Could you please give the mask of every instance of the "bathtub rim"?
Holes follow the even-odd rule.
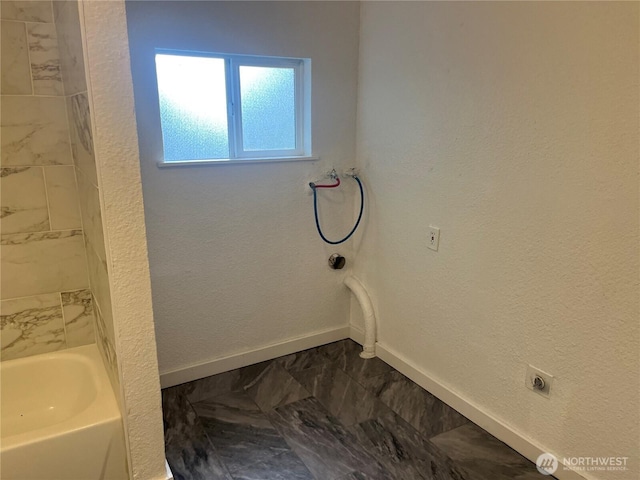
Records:
[[[121,414],[107,373],[100,353],[96,344],[91,344],[52,352],[0,362],[0,385],[2,381],[2,373],[3,368],[16,366],[63,357],[72,358],[79,358],[83,361],[89,363],[92,371],[92,378],[96,383],[96,397],[91,404],[77,414],[67,419],[57,423],[25,432],[0,438],[0,452],[10,451],[31,444],[60,437],[121,419]],[[0,388],[6,388],[3,384]]]

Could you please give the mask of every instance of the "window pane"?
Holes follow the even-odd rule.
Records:
[[[156,64],[165,161],[195,160],[229,158],[226,85],[225,78],[225,61],[220,58],[191,57],[179,55],[156,54]]]
[[[272,150],[292,150],[296,148],[295,84],[295,72],[294,68],[240,66],[240,80],[242,119],[243,147],[245,151]]]

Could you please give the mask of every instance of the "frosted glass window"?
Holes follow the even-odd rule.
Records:
[[[163,147],[163,157],[158,163],[175,165],[197,163],[284,160],[312,160],[311,151],[311,63],[310,59],[238,55],[197,52],[186,52],[158,49],[155,54],[160,119]]]
[[[161,122],[164,150],[164,161],[169,162],[191,160],[218,159],[229,158],[229,146],[225,60],[221,58],[217,58],[162,54],[156,54],[156,64]]]
[[[244,151],[292,150],[296,148],[296,113],[295,70],[291,68],[252,66],[240,66],[239,71],[242,124],[242,135],[243,147]]]

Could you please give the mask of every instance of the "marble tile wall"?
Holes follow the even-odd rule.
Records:
[[[2,314],[0,316],[0,326],[2,330],[2,348],[0,358],[4,360],[53,351],[63,348],[65,342],[64,337],[64,323],[61,302],[59,294],[46,294],[28,297],[1,301]]]
[[[3,19],[29,22],[53,23],[53,12],[51,2],[46,0],[42,1],[8,0],[2,0],[0,8],[0,17]]]
[[[27,23],[27,39],[29,47],[30,61],[34,93],[41,95],[60,95],[64,93],[60,69],[60,59],[55,25],[46,23]]]
[[[73,164],[69,139],[69,132],[66,117],[65,99],[61,97],[29,96],[14,96],[2,95],[0,126],[2,130],[1,147],[1,166],[16,166],[69,165]]]
[[[47,199],[45,190],[44,173],[43,168],[34,168],[26,167],[0,168],[0,204],[0,228],[3,234],[26,232],[33,232],[48,231],[50,226]]]
[[[95,342],[93,308],[90,291],[85,289],[75,291],[45,294],[0,301],[0,326],[2,333],[0,355],[1,360],[7,360],[89,344]]]
[[[2,0],[0,14],[2,43],[0,101],[0,264],[0,308],[2,347],[0,359],[4,360],[97,342],[115,391],[119,391],[115,337],[96,167],[95,162],[78,5],[76,0],[42,1]]]
[[[86,262],[83,244],[83,235],[81,230],[69,230],[65,231],[8,234],[0,236],[0,242],[2,266],[2,273],[0,284],[3,299],[22,297],[84,288],[88,287],[88,280]]]
[[[84,232],[84,244],[87,262],[89,283],[95,308],[96,328],[96,340],[109,374],[115,392],[119,392],[119,379],[118,375],[114,323],[111,304],[106,252],[100,203],[100,194],[94,153],[90,111],[84,62],[78,5],[76,0],[58,0],[53,3],[53,17],[57,35],[60,58],[60,66],[63,80],[71,155],[76,171],[81,220]]]
[[[108,335],[106,323],[98,307],[95,311],[96,325],[96,334],[97,344],[103,359],[105,365],[113,388],[116,393],[116,398],[118,398],[119,378],[117,362],[117,358],[114,346]]]
[[[26,30],[24,22],[11,22],[2,20],[1,25],[1,49],[2,57],[1,92],[9,94],[28,94],[32,93],[32,89],[30,77],[29,57],[26,36]],[[4,2],[2,4],[4,8]]]
[[[54,20],[59,39],[60,61],[64,82],[64,91],[67,96],[88,91],[87,88],[79,14],[78,5],[76,0],[57,0],[53,2],[53,12]]]
[[[74,347],[89,344],[95,342],[94,309],[94,305],[90,289],[77,290],[79,291],[65,292],[61,292],[61,299],[65,329],[67,347]]]
[[[92,289],[99,291],[105,318],[111,318],[104,248],[92,143],[77,3],[44,1],[2,0],[0,10],[2,44],[0,102],[0,264],[0,312],[2,336],[2,360],[94,343],[97,329],[95,319],[98,306]],[[80,196],[77,179],[81,169],[91,180]],[[90,237],[93,255],[103,262],[87,258]],[[89,202],[86,208],[81,208],[81,201]]]
[[[0,8],[0,15],[2,22],[2,58],[1,93],[5,95],[60,95],[64,94],[56,30],[53,21],[53,7],[51,2],[37,1],[14,1],[2,0]]]

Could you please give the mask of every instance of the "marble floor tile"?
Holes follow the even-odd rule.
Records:
[[[362,445],[369,449],[371,454],[376,458],[398,479],[449,480],[466,480],[465,472],[459,468],[442,452],[438,448],[423,437],[412,427],[395,414],[391,413],[364,422],[351,428],[351,430]]]
[[[387,412],[390,410],[371,393],[336,366],[332,364],[327,364],[300,371],[293,371],[292,374],[331,414],[339,419],[343,425],[347,426],[355,424]]]
[[[466,418],[437,398],[398,372],[393,371],[387,374],[364,379],[363,383],[385,404],[427,438],[434,436],[470,422]]]
[[[195,403],[224,394],[245,389],[252,385],[261,376],[264,371],[272,362],[264,362],[206,377],[181,385],[191,403]]]
[[[65,326],[65,334],[67,347],[70,348],[95,343],[94,310],[91,292],[88,288],[76,291],[61,293],[63,315]]]
[[[263,411],[266,411],[310,396],[309,392],[288,372],[279,364],[274,362],[269,364],[255,379],[243,387],[246,392]]]
[[[472,480],[539,480],[542,476],[537,472],[536,465],[473,423],[469,423],[441,434],[431,439],[434,444],[461,467],[467,471],[468,477]]]
[[[327,413],[316,398],[307,398],[276,409],[270,412],[269,417],[278,430],[286,439],[293,450],[302,460],[317,479],[330,480],[339,479],[353,472],[362,472],[378,480],[390,479],[394,478],[358,444],[357,439],[342,426],[338,420]]]
[[[280,454],[267,460],[240,469],[232,474],[234,480],[315,480],[311,473],[297,455],[291,451]]]
[[[0,328],[2,345],[1,352],[1,360],[9,360],[58,350],[65,347],[64,328],[60,298],[59,294],[47,294],[0,301]]]
[[[276,360],[286,369],[291,371],[302,370],[308,368],[317,366],[326,363],[328,359],[322,352],[322,346],[310,349],[284,356]]]
[[[166,456],[176,480],[231,480],[231,476],[219,459],[196,415],[183,394],[177,389],[168,389],[163,391],[163,415],[165,431]]]
[[[361,472],[353,472],[349,474],[337,480],[376,480],[376,479]]]
[[[266,361],[203,378],[190,382],[186,383],[181,386],[186,393],[190,402],[195,403],[223,394],[232,392],[252,389],[252,393],[256,391],[262,377],[267,374],[266,370],[274,363],[280,364],[278,359],[271,361]],[[288,377],[282,374],[282,370],[276,369],[276,377],[272,371],[270,378],[272,380],[279,377],[280,381],[286,381]]]
[[[245,392],[236,391],[218,396],[193,404],[195,410],[210,440],[220,457],[231,473],[253,464],[266,461],[274,456],[291,450],[284,439],[278,432],[267,417],[258,407]]]
[[[167,440],[167,433],[172,428],[178,430],[189,423],[194,424],[197,420],[197,416],[194,411],[180,386],[164,388],[161,393],[163,424],[165,435],[165,440]]]
[[[413,382],[387,365],[358,363],[359,346],[351,341],[342,341],[194,381],[171,389],[179,400],[169,405],[169,398],[163,394],[163,401],[170,413],[184,409],[195,412],[197,418],[189,422],[201,426],[209,442],[198,450],[179,447],[185,441],[167,429],[167,455],[171,464],[171,455],[179,471],[188,471],[181,478],[207,478],[203,473],[212,463],[223,467],[233,480],[289,480],[304,479],[327,480],[532,480],[540,478],[535,466]]]
[[[238,378],[236,382],[236,388],[238,389],[245,390],[255,384],[272,364],[271,360],[267,361],[261,362],[238,369]]]
[[[184,391],[188,399],[192,404],[210,398],[233,391],[238,389],[239,369],[234,370],[206,377],[190,382],[184,384],[180,386]]]
[[[351,339],[346,339],[319,348],[323,354],[329,357],[330,361],[346,372],[356,380],[384,374],[391,372],[394,369],[378,358],[364,359],[359,356],[363,348]]]

